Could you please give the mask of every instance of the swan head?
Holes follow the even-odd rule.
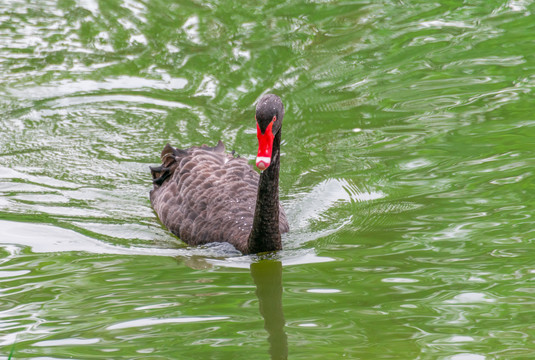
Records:
[[[256,166],[262,171],[266,169],[270,166],[275,135],[281,130],[284,113],[284,107],[282,101],[277,95],[271,94],[266,94],[261,97],[257,104],[255,117],[257,126],[257,136],[259,143],[258,152],[256,160]]]

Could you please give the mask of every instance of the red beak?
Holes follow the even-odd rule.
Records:
[[[272,120],[263,134],[257,122],[257,136],[259,143],[258,152],[256,160],[256,166],[262,171],[266,169],[270,166],[271,161],[272,151],[274,136],[272,130],[273,121]]]

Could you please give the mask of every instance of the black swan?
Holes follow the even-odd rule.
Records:
[[[284,112],[284,107],[280,98],[272,94],[267,94],[260,99],[256,107],[257,135],[259,143],[256,165],[261,171],[260,176],[245,159],[225,153],[225,147],[220,140],[215,147],[201,146],[183,150],[174,148],[167,144],[161,154],[162,166],[150,167],[154,186],[150,193],[151,204],[162,223],[183,241],[190,245],[200,245],[215,242],[228,242],[244,254],[258,253],[282,249],[281,234],[290,230],[284,211],[279,203],[279,180],[281,129]]]

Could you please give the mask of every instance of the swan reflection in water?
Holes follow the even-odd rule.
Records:
[[[259,302],[260,313],[264,319],[264,327],[268,333],[268,339],[270,347],[271,360],[288,359],[288,349],[287,336],[284,329],[285,322],[282,305],[282,262],[274,260],[261,260],[251,264],[250,268],[252,277],[256,286],[256,292]]]

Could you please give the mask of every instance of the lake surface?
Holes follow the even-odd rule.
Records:
[[[535,5],[532,0],[418,1],[235,1],[47,0],[39,1],[9,0],[0,4],[0,359],[47,359],[286,359],[426,359],[457,360],[532,359],[535,355],[535,180]],[[227,245],[191,249],[163,228],[150,206],[148,193],[152,186],[148,165],[158,165],[161,148],[168,142],[182,148],[221,141],[253,163],[257,145],[253,111],[256,100],[265,92],[276,92],[285,102],[280,190],[292,231],[283,237],[284,250],[265,259],[239,255]]]

